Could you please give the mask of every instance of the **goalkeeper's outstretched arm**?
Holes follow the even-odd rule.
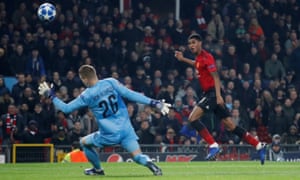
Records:
[[[64,103],[63,101],[58,98],[57,97],[53,98],[53,103],[57,109],[58,109],[65,113],[69,113],[86,106],[85,102],[83,101],[82,96],[79,96],[73,100],[72,101],[68,103]]]

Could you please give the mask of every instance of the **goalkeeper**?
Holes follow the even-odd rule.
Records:
[[[120,82],[112,78],[107,78],[99,81],[95,69],[89,65],[82,65],[79,69],[79,77],[87,88],[75,99],[67,104],[65,103],[55,96],[54,90],[48,86],[46,82],[40,84],[39,89],[39,94],[51,98],[56,108],[66,113],[69,113],[77,109],[84,107],[89,107],[97,120],[99,131],[93,133],[84,137],[80,141],[80,143],[86,156],[93,167],[84,171],[85,175],[104,175],[98,155],[94,149],[94,147],[101,147],[119,144],[133,156],[133,160],[137,163],[147,167],[157,176],[162,175],[161,169],[154,164],[149,157],[141,152],[140,147],[137,141],[138,138],[130,122],[130,121],[126,106],[122,98],[123,97],[136,102],[149,105],[160,110],[163,115],[167,114],[171,105],[167,103],[149,98],[141,94],[131,90],[122,85]]]

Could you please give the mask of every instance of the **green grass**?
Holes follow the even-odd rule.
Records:
[[[267,180],[291,180],[300,179],[300,162],[268,162],[262,167],[259,162],[251,161],[244,161],[236,162],[232,161],[224,162],[218,161],[220,162],[200,162],[178,163],[170,163],[162,162],[157,164],[162,168],[164,175],[160,177],[153,176],[151,172],[146,168],[133,163],[102,163],[102,165],[105,170],[106,175],[104,177],[94,176],[87,176],[83,175],[83,170],[91,166],[88,164],[74,164],[52,163],[10,164],[4,164],[0,165],[0,180],[49,180],[47,179],[55,180],[62,180],[77,179],[83,180],[100,179],[132,180],[149,179],[172,180],[217,180],[260,180],[258,179]]]

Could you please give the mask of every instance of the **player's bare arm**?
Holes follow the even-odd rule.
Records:
[[[216,70],[215,72],[211,72],[211,74],[214,80],[215,88],[217,103],[217,104],[222,105],[224,105],[224,101],[221,95],[221,84],[218,72]]]
[[[184,57],[182,52],[180,51],[175,51],[175,58],[180,61],[183,62],[184,62],[192,66],[194,66],[195,62],[194,60]]]

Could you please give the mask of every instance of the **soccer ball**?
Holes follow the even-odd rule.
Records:
[[[56,15],[56,9],[54,5],[50,3],[44,3],[40,5],[37,12],[39,19],[45,22],[50,22],[54,20]]]

